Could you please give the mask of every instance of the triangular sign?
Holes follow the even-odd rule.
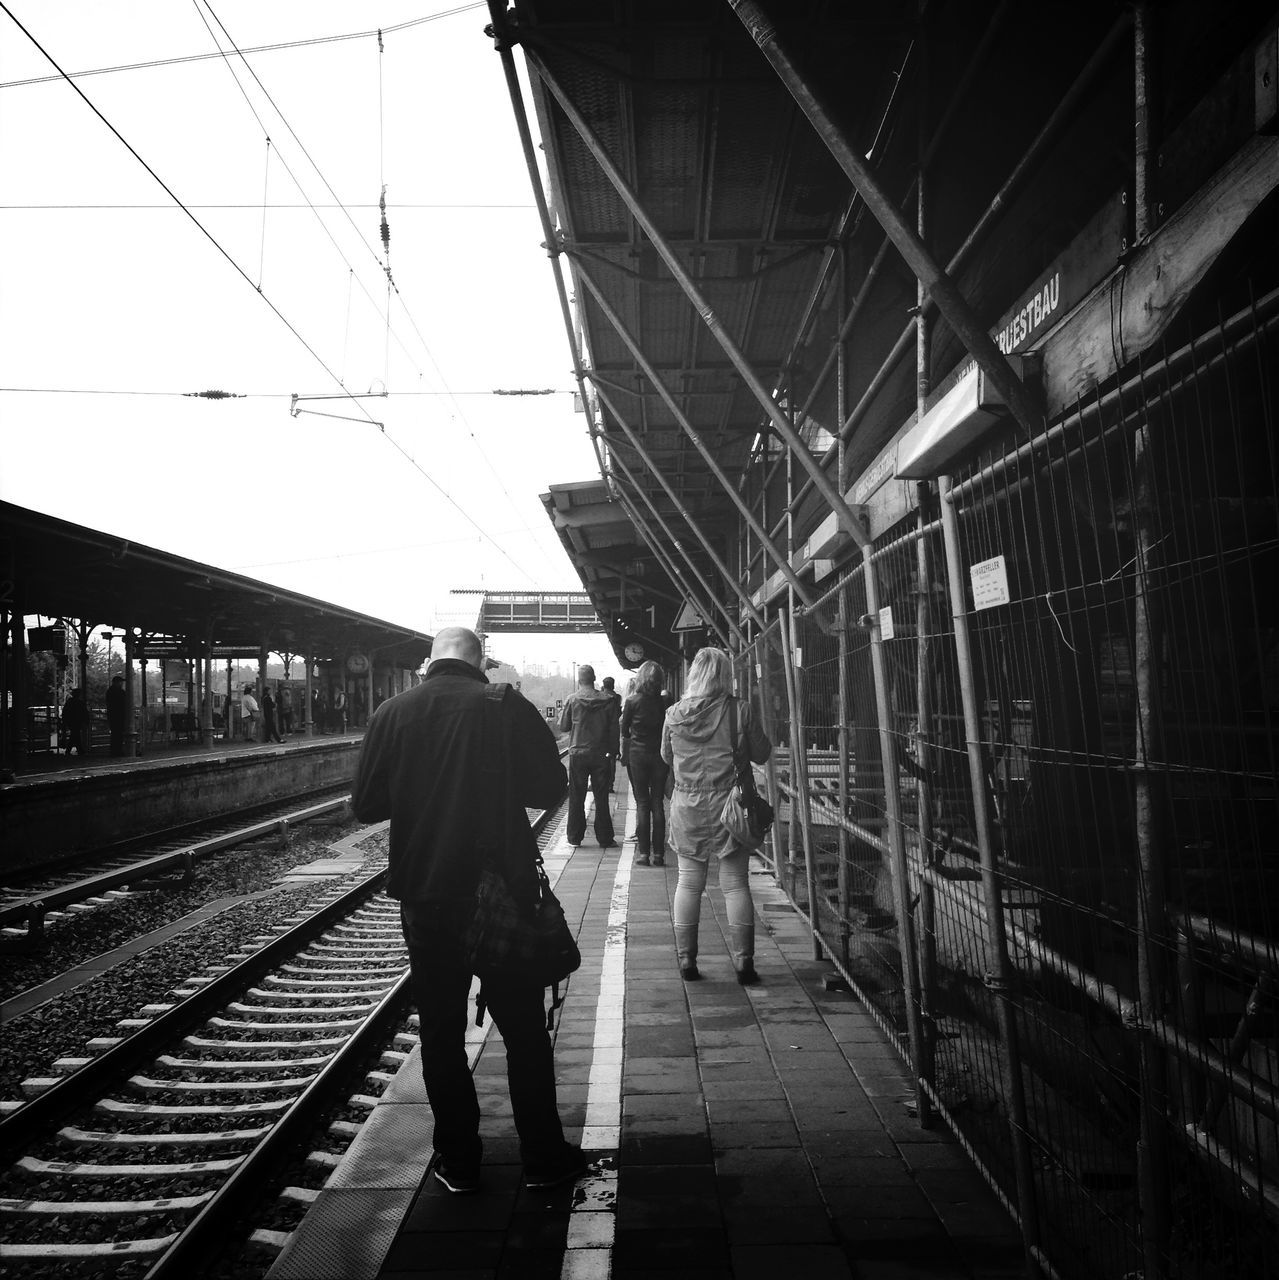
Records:
[[[691,601],[685,600],[677,617],[672,627],[673,632],[687,631],[703,629],[707,626],[706,621],[699,611],[695,608]]]

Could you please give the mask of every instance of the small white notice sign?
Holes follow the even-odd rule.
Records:
[[[1010,602],[1006,567],[1004,555],[999,555],[985,561],[974,564],[970,567],[970,577],[975,611],[979,611]]]
[[[879,622],[880,640],[888,640],[894,638],[895,633],[891,606],[884,606],[878,611]]]

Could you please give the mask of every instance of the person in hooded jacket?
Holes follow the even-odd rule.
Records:
[[[754,966],[754,916],[749,884],[750,851],[735,840],[719,817],[736,777],[729,705],[736,705],[737,732],[751,761],[765,763],[771,747],[751,703],[732,696],[732,662],[724,650],[708,647],[699,651],[691,664],[684,697],[666,713],[661,736],[661,756],[675,773],[669,825],[669,844],[678,857],[679,874],[673,905],[673,920],[679,968],[686,981],[701,977],[697,965],[700,908],[711,860],[716,862],[729,925],[731,955],[738,982],[745,986],[759,981]]]
[[[648,660],[638,670],[634,688],[623,705],[620,722],[623,761],[627,770],[636,807],[636,854],[634,862],[638,866],[664,866],[666,844],[665,790],[668,768],[661,754],[662,729],[670,698],[662,689],[663,671],[655,661]]]

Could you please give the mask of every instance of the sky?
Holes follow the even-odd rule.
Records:
[[[485,34],[487,6],[438,0],[209,0],[133,0],[123,7],[94,0],[0,0],[0,498],[428,632],[460,620],[454,588],[581,589],[537,496],[551,485],[598,476],[584,416],[574,412],[571,360],[499,58]],[[618,668],[604,637],[493,637],[489,651],[508,661],[592,661],[602,673]],[[394,294],[388,311],[378,201],[385,186]],[[180,58],[176,63],[64,79],[21,27],[68,73]],[[251,53],[254,47],[364,33],[361,37]],[[213,389],[244,397],[212,401],[185,394]]]

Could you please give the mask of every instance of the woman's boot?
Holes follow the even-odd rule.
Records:
[[[754,966],[753,958],[754,942],[754,923],[745,926],[735,925],[729,927],[731,955],[739,985],[753,985],[760,981]]]
[[[674,926],[678,963],[681,974],[685,980],[692,981],[701,977],[696,963],[698,938],[697,925],[676,925]]]

